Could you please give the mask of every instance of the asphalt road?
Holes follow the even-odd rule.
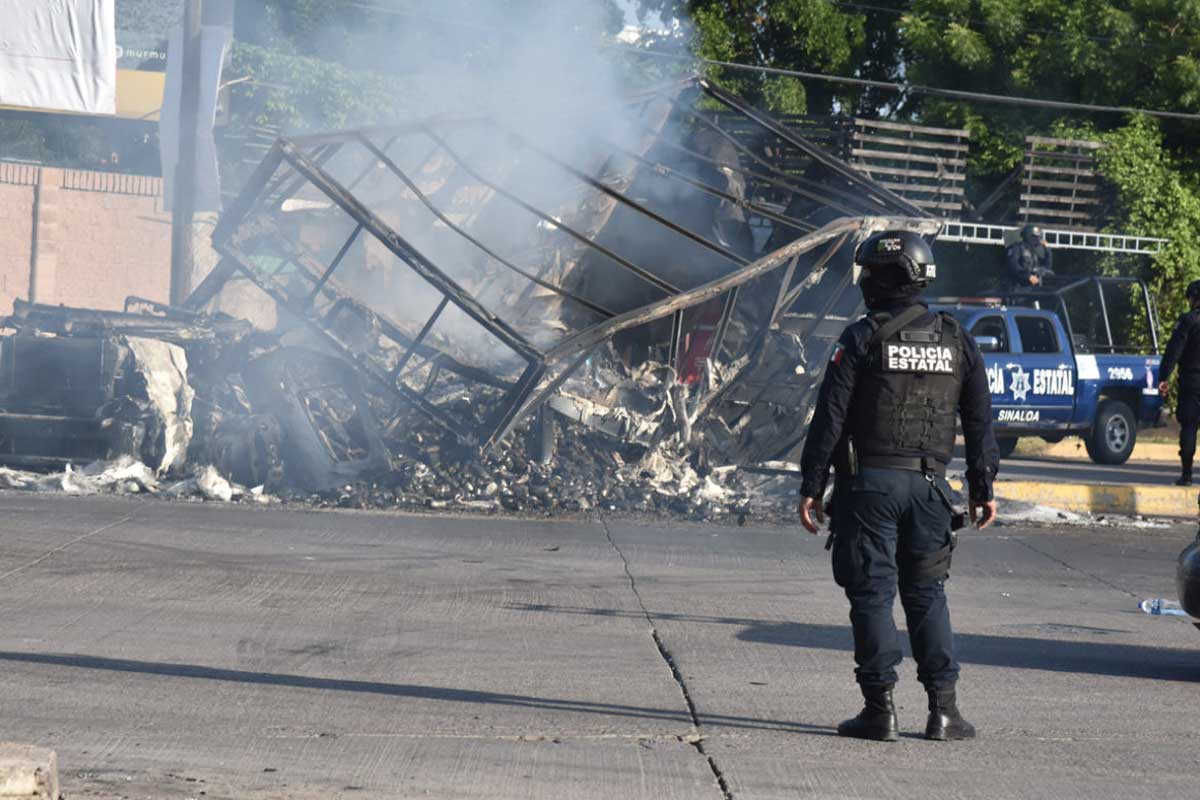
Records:
[[[1180,619],[1146,617],[1134,609],[1139,597],[1171,595],[1174,559],[1195,529],[998,529],[964,538],[949,586],[963,664],[960,703],[982,734],[974,743],[933,743],[917,738],[926,710],[909,661],[897,694],[905,737],[893,744],[846,741],[832,735],[836,722],[857,710],[846,603],[832,582],[821,541],[789,528],[722,527],[612,520],[549,521],[280,511],[148,501],[0,494],[0,737],[56,748],[67,798],[555,798],[948,798],[1165,799],[1197,797],[1200,632]]]
[[[1002,459],[999,475],[1000,479],[1044,481],[1068,483],[1120,483],[1170,486],[1179,477],[1180,469],[1178,464],[1155,462],[1128,462],[1122,465],[1101,465],[1089,461],[1031,457]],[[950,465],[951,472],[965,471],[966,465],[962,458],[956,458]]]

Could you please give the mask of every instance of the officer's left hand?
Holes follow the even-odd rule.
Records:
[[[970,506],[970,515],[971,521],[977,525],[978,529],[982,530],[990,526],[995,520],[997,513],[997,504],[994,499],[987,501],[971,501]]]
[[[803,497],[799,507],[799,511],[801,522],[805,529],[814,534],[818,534],[819,530],[819,526],[824,524],[825,520],[825,515],[820,503],[816,498],[808,497]]]
[[[1159,383],[1158,390],[1160,395],[1164,398],[1168,396],[1170,387],[1169,383],[1165,381]]]

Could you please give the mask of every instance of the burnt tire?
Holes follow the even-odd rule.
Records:
[[[999,450],[999,457],[1003,459],[1011,457],[1015,451],[1020,438],[1011,436],[997,437],[997,443]]]
[[[1136,442],[1137,424],[1133,412],[1127,404],[1118,400],[1110,400],[1103,403],[1099,408],[1092,428],[1085,440],[1087,452],[1093,461],[1100,464],[1116,465],[1125,463],[1131,455]]]

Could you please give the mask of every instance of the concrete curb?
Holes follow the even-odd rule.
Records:
[[[1051,507],[1082,514],[1109,514],[1178,517],[1196,517],[1198,510],[1198,490],[1192,487],[1152,486],[1144,485],[1059,483],[1026,481],[997,481],[994,488],[996,496],[1002,500],[1010,500]]]
[[[59,790],[57,756],[54,751],[33,746],[0,741],[0,798],[25,798],[29,800],[59,800]]]

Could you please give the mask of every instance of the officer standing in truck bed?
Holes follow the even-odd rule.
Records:
[[[892,611],[898,583],[912,649],[930,703],[925,737],[938,740],[973,738],[976,730],[959,713],[956,701],[958,668],[944,586],[954,542],[950,488],[944,476],[954,448],[957,414],[961,416],[966,449],[971,518],[985,528],[996,516],[991,483],[998,467],[998,450],[991,424],[991,404],[983,359],[971,337],[948,315],[934,313],[918,300],[920,291],[936,273],[931,249],[921,236],[908,231],[889,231],[869,237],[856,252],[856,264],[862,268],[861,288],[870,314],[844,330],[826,371],[802,456],[801,521],[814,534],[823,518],[822,499],[836,450],[842,449],[833,499],[833,575],[850,600],[857,680],[865,700],[863,712],[838,726],[839,736],[895,741],[899,731],[892,693],[902,655]]]
[[[1032,224],[1021,227],[1019,239],[1006,247],[1005,251],[1010,284],[1013,290],[1018,291],[1040,288],[1045,288],[1046,284],[1055,282],[1057,277],[1053,270],[1053,253],[1046,243],[1042,227]]]

